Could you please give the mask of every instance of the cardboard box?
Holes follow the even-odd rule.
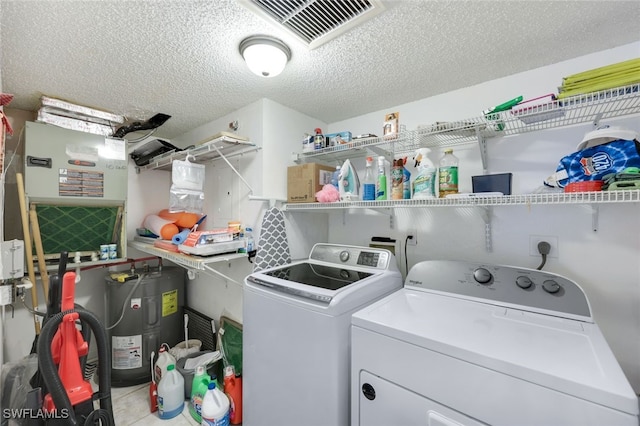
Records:
[[[307,203],[316,202],[315,193],[321,190],[324,185],[330,183],[332,174],[336,168],[315,163],[306,163],[300,165],[288,167],[287,180],[288,203]]]

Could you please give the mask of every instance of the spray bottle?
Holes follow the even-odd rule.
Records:
[[[387,200],[387,176],[385,164],[385,156],[378,156],[378,172],[376,184],[376,200]]]
[[[314,144],[314,148],[315,150],[319,150],[325,148],[325,138],[320,128],[315,128]]]
[[[411,172],[407,169],[406,164],[407,159],[405,156],[403,159],[403,199],[411,199]]]
[[[421,148],[416,151],[415,157],[415,166],[417,169],[417,174],[413,184],[413,198],[416,199],[435,198],[435,191],[436,169],[435,167],[428,157],[430,150],[429,148]]]

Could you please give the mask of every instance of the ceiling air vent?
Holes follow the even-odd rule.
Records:
[[[262,17],[284,28],[302,42],[310,49],[314,49],[354,27],[372,18],[384,10],[384,6],[380,0],[238,0],[244,5]]]

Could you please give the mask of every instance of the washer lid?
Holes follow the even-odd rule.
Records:
[[[596,324],[504,307],[438,294],[404,288],[355,313],[352,317],[352,324],[490,369],[634,415],[638,415],[638,400]]]
[[[372,275],[372,273],[350,269],[343,267],[338,267],[321,264],[315,264],[307,262],[292,264],[274,269],[264,271],[263,274],[271,277],[275,277],[286,281],[290,281],[304,284],[313,287],[331,290],[337,290]]]

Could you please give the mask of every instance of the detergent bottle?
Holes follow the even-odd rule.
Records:
[[[403,170],[404,168],[402,159],[393,160],[393,166],[391,170],[391,200],[399,200],[403,199]]]
[[[227,365],[224,370],[224,392],[228,397],[230,404],[230,423],[234,425],[242,423],[242,377],[235,375],[235,370],[233,365]]]
[[[413,183],[413,199],[435,198],[436,179],[436,169],[435,167],[428,157],[430,150],[429,148],[421,148],[416,151],[415,160],[415,165],[417,169],[417,174]]]
[[[203,399],[201,414],[202,417],[201,426],[227,426],[230,424],[229,409],[230,405],[227,396],[217,388],[214,382],[209,382],[208,389]]]
[[[453,153],[453,149],[445,149],[444,154],[440,161],[439,174],[439,196],[442,198],[449,194],[458,194],[458,166],[459,160]]]
[[[175,364],[170,364],[167,368],[167,372],[161,379],[157,389],[158,409],[158,414],[161,419],[170,419],[177,416],[183,411],[184,405],[184,378],[175,368]]]
[[[189,411],[193,419],[199,423],[202,421],[201,414],[202,403],[204,396],[208,389],[208,385],[210,381],[210,378],[204,365],[198,365],[192,382],[192,386],[190,398]]]

